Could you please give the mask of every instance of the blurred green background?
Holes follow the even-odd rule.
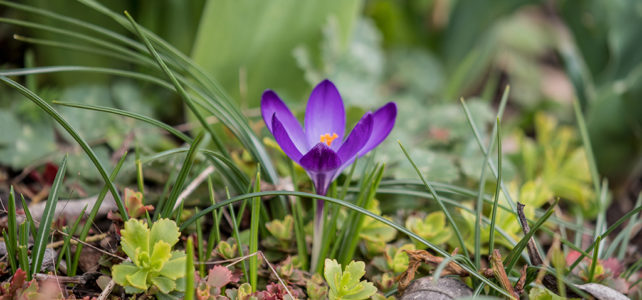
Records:
[[[400,110],[397,127],[376,155],[390,164],[389,174],[398,178],[414,176],[399,154],[396,139],[407,145],[428,177],[442,181],[474,181],[479,176],[482,158],[459,104],[459,97],[467,98],[476,122],[483,128],[493,122],[497,103],[506,84],[512,87],[504,123],[507,129],[504,151],[509,158],[505,173],[524,181],[547,168],[543,166],[527,167],[539,163],[538,156],[525,157],[526,139],[537,139],[540,153],[547,153],[543,128],[575,124],[572,102],[578,100],[585,115],[600,173],[610,179],[610,186],[624,195],[639,190],[642,165],[642,2],[634,0],[568,0],[546,1],[510,0],[366,0],[297,1],[293,0],[254,1],[204,0],[116,0],[100,2],[117,12],[127,10],[140,23],[181,50],[213,76],[257,125],[261,123],[256,109],[263,89],[275,89],[298,113],[303,111],[310,89],[323,78],[333,79],[345,99],[352,122],[365,110],[371,110],[388,101],[397,101]],[[109,76],[80,73],[57,73],[26,77],[25,84],[49,100],[58,99],[122,108],[147,114],[177,126],[189,120],[176,96],[138,83]],[[132,64],[106,56],[82,53],[13,39],[13,35],[80,44],[77,40],[28,26],[14,26],[7,18],[28,21],[64,29],[69,25],[31,16],[2,4],[0,8],[0,50],[2,69],[36,66],[81,65],[140,70]],[[6,134],[0,135],[0,164],[19,170],[38,160],[54,158],[66,138],[53,130],[50,121],[26,101],[17,100],[15,93],[4,88],[0,93],[0,126]],[[106,161],[134,124],[103,114],[63,108],[59,110],[90,140],[95,141],[99,154]],[[126,34],[119,24],[75,1],[23,0],[17,2],[32,5]],[[160,134],[147,134],[141,144],[152,149],[165,149],[173,142]],[[98,179],[87,163],[68,168],[84,172],[79,180]],[[566,141],[575,147],[580,145],[576,131]],[[579,189],[591,189],[583,182]]]

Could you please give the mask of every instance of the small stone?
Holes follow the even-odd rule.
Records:
[[[474,295],[472,289],[460,280],[453,277],[442,277],[435,281],[429,275],[415,280],[409,285],[400,298],[400,300],[417,300],[422,299],[445,300],[451,300]]]
[[[629,298],[617,291],[611,288],[601,284],[593,283],[587,283],[589,284],[578,285],[574,285],[579,289],[593,296],[598,300],[628,300]]]

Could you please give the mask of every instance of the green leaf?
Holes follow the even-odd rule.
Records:
[[[376,293],[377,290],[372,283],[365,281],[360,281],[360,279],[365,273],[365,263],[352,261],[346,267],[344,272],[342,272],[341,267],[336,260],[325,259],[324,276],[330,288],[329,297],[330,300],[341,299],[355,299],[353,300],[367,299]]]
[[[185,276],[185,267],[186,257],[184,252],[180,251],[173,251],[170,259],[165,264],[159,272],[160,275],[167,277],[174,280]]]
[[[150,239],[150,246],[160,241],[164,241],[171,247],[175,245],[178,241],[180,234],[179,230],[175,222],[168,219],[160,219],[152,224]]]
[[[135,219],[131,219],[126,222],[123,230],[121,230],[121,246],[123,250],[134,263],[134,264],[138,265],[139,263],[137,255],[139,251],[142,252],[149,252],[149,230],[147,224],[141,221]]]
[[[171,246],[167,243],[163,241],[159,241],[154,244],[151,259],[150,265],[153,271],[160,271],[163,267],[166,262],[170,259],[171,255]]]
[[[112,279],[118,284],[122,286],[127,286],[128,284],[127,276],[131,275],[138,271],[138,267],[132,263],[128,262],[123,262],[123,263],[116,265],[112,268]]]
[[[127,281],[130,285],[136,288],[140,289],[145,290],[148,288],[147,283],[147,279],[148,271],[140,268],[134,273],[129,275],[126,275]]]
[[[272,221],[266,223],[265,225],[268,231],[275,237],[280,240],[284,241],[288,241],[292,240],[294,228],[293,216],[287,214],[283,220],[278,220],[276,219]]]
[[[174,280],[164,277],[153,277],[151,280],[154,285],[158,287],[161,292],[166,294],[172,291],[176,288],[176,284]]]

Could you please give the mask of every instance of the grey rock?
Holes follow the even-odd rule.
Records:
[[[415,280],[409,285],[400,298],[400,300],[417,300],[422,299],[445,300],[451,300],[474,295],[472,289],[458,279],[451,277],[444,277],[440,278],[435,282],[432,277],[428,276],[429,277],[423,277]]]
[[[579,289],[593,296],[598,300],[629,300],[629,298],[617,291],[607,286],[601,284],[593,283],[587,283],[589,284],[578,285],[574,285]]]

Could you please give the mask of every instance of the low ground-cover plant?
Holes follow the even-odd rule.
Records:
[[[185,262],[185,253],[181,251],[172,251],[172,247],[179,241],[180,232],[173,221],[166,219],[161,219],[152,223],[151,230],[145,222],[130,218],[124,225],[124,229],[120,231],[122,236],[121,243],[122,250],[126,253],[131,262],[127,261],[114,266],[112,270],[113,281],[124,287],[128,293],[139,293],[147,291],[151,286],[155,287],[162,293],[166,294],[175,290],[184,291]]]
[[[0,3],[37,16],[44,16],[95,34],[96,38],[73,30],[53,31],[91,44],[81,50],[115,56],[137,66],[137,71],[69,66],[0,72],[0,80],[25,96],[58,122],[88,156],[106,183],[79,234],[82,212],[74,225],[63,228],[54,226],[57,191],[66,169],[63,161],[39,226],[29,218],[19,226],[15,220],[15,199],[10,196],[9,220],[5,237],[12,272],[25,268],[27,276],[38,275],[50,235],[63,241],[58,260],[67,259],[66,271],[56,262],[57,279],[76,279],[77,262],[96,218],[96,212],[107,192],[111,192],[120,216],[111,215],[111,229],[92,247],[99,248],[99,271],[106,271],[111,261],[122,255],[108,246],[110,240],[119,239],[127,260],[111,267],[111,280],[121,287],[112,296],[205,299],[284,299],[308,297],[314,299],[380,299],[398,296],[415,277],[453,275],[478,295],[516,298],[530,293],[533,297],[582,296],[582,283],[608,282],[602,264],[614,255],[623,261],[631,248],[626,243],[636,228],[639,205],[607,228],[605,214],[609,196],[607,184],[600,185],[580,107],[576,107],[579,134],[563,127],[557,130],[553,119],[535,115],[535,140],[518,130],[516,152],[504,156],[501,121],[509,92],[504,93],[491,131],[484,130],[492,118],[492,105],[478,100],[474,108],[462,100],[463,111],[454,104],[440,106],[427,114],[431,107],[420,101],[398,108],[405,126],[396,138],[430,140],[407,148],[382,149],[385,155],[364,155],[383,141],[397,122],[397,106],[389,102],[373,113],[363,111],[382,103],[368,103],[346,108],[337,86],[325,79],[312,90],[302,128],[296,116],[272,90],[263,93],[261,108],[264,123],[247,118],[236,103],[197,64],[139,24],[127,13],[124,17],[91,0],[79,1],[118,22],[136,38],[22,4]],[[127,156],[123,155],[110,177],[104,169],[109,166],[78,130],[44,99],[7,76],[62,70],[117,74],[155,84],[178,94],[196,121],[197,129],[186,133],[149,116],[124,109],[66,103],[62,105],[106,112],[145,122],[172,134],[181,145],[136,146],[136,162],[125,165],[135,171],[139,193],[126,188],[123,198],[116,190],[115,180]],[[424,78],[394,70],[392,94],[403,98],[403,93],[419,95],[418,100],[438,94],[439,86],[425,87]],[[348,43],[354,53],[376,49],[374,25],[364,21],[357,28],[366,35]],[[626,271],[610,275],[626,282],[627,292],[634,296],[641,264],[633,260]],[[415,51],[406,53],[407,64],[417,70],[433,65],[430,58]],[[462,68],[447,89],[453,95],[466,70]],[[109,142],[112,148],[133,149],[122,137]],[[29,233],[34,237],[35,260],[29,261]],[[627,221],[626,228],[609,242],[610,233]],[[565,252],[577,254],[572,261],[559,263]],[[306,64],[306,51],[296,51],[298,63]],[[546,264],[540,251],[550,249],[551,265]],[[594,229],[586,227],[587,219],[599,215]],[[275,139],[260,142],[265,127]],[[516,162],[513,176],[509,176],[508,158]],[[429,128],[422,127],[424,116],[434,117]],[[404,180],[404,169],[421,180]],[[357,125],[345,136],[348,119]],[[577,206],[574,221],[565,209]],[[182,237],[187,239],[186,253],[180,250]],[[494,91],[497,87],[489,82],[486,91]],[[391,152],[397,156],[382,163]],[[333,46],[330,36],[323,45]],[[160,173],[154,163],[164,164]],[[207,181],[206,192],[198,186]],[[371,75],[372,82],[384,81]],[[35,24],[20,22],[25,28]]]

